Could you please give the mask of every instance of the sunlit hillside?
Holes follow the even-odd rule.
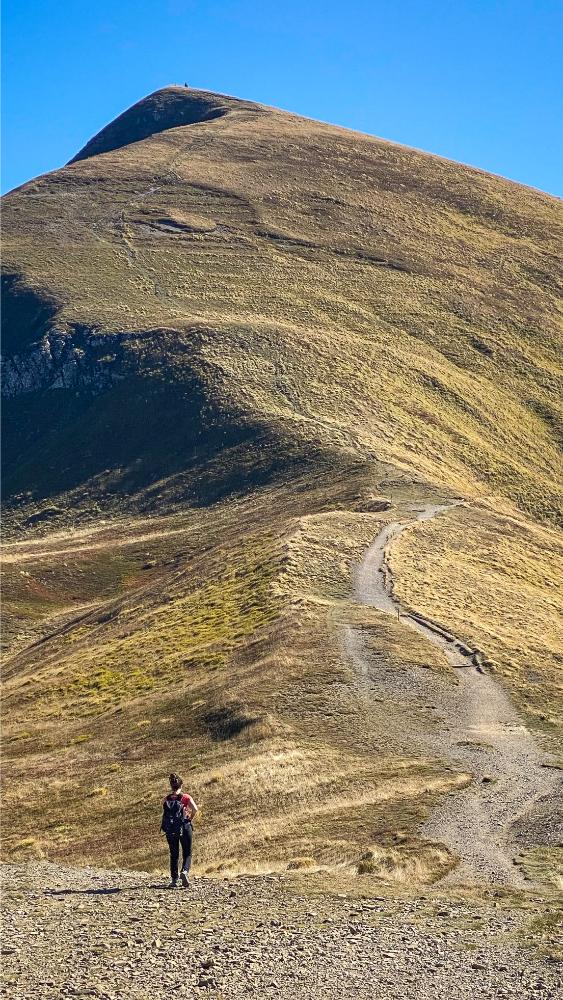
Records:
[[[4,584],[6,800],[4,847],[9,858],[32,856],[155,867],[163,850],[154,833],[163,778],[171,768],[184,771],[201,809],[198,864],[208,872],[296,869],[354,872],[371,851],[369,876],[432,881],[456,867],[455,850],[422,828],[434,807],[470,784],[473,770],[436,739],[431,697],[403,702],[377,676],[427,676],[453,690],[460,680],[441,651],[404,621],[360,600],[354,586],[357,566],[385,523],[408,524],[389,555],[396,596],[479,650],[546,753],[555,751],[561,714],[561,639],[554,625],[561,610],[556,561],[560,556],[560,269],[561,204],[552,197],[476,170],[385,141],[222,95],[169,86],[144,99],[99,133],[67,166],[19,188],[4,199],[5,580]],[[41,784],[46,820],[42,829],[16,807],[33,781]],[[416,503],[451,504],[460,504],[425,523],[411,524]],[[92,822],[76,829],[68,816],[69,793],[85,800]],[[527,852],[546,847],[538,838],[524,843]]]

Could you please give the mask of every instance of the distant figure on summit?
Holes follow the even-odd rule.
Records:
[[[193,833],[192,820],[198,810],[196,803],[190,795],[182,792],[183,780],[173,772],[169,777],[171,791],[164,800],[161,827],[161,831],[165,833],[168,843],[170,854],[170,867],[171,879],[170,888],[178,888],[178,875],[183,886],[189,887],[188,874],[191,866]],[[180,844],[182,848],[182,866],[179,876],[178,869]]]

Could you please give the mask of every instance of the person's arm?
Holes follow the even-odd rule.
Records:
[[[184,797],[188,800],[185,805],[185,809],[187,817],[190,821],[193,820],[194,816],[198,811],[198,807],[192,797],[188,794]]]

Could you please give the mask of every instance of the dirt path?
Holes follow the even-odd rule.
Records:
[[[384,670],[365,646],[360,629],[348,627],[345,642],[365,685],[384,692],[406,708],[401,726],[404,746],[418,746],[470,773],[474,780],[466,790],[448,795],[423,827],[424,835],[442,842],[461,860],[449,881],[494,881],[517,886],[525,884],[513,863],[517,850],[511,831],[517,821],[524,822],[536,803],[556,793],[558,775],[543,766],[547,760],[497,680],[480,665],[480,655],[438,624],[402,607],[394,594],[388,558],[389,544],[413,523],[443,514],[455,504],[439,505],[422,502],[412,507],[413,521],[386,525],[368,550],[355,579],[355,596],[359,602],[395,616],[441,649],[456,672],[457,684],[424,670],[395,672]],[[408,714],[422,705],[433,708],[435,724],[427,729],[408,725]]]

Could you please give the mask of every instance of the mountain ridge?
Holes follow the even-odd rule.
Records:
[[[487,810],[486,750],[462,713],[436,753],[441,709],[462,686],[442,653],[409,626],[411,612],[485,654],[488,684],[505,687],[543,754],[555,747],[560,717],[560,656],[555,579],[559,554],[560,325],[558,312],[560,204],[548,195],[392,143],[234,99],[173,88],[144,98],[94,137],[69,166],[31,182],[4,198],[4,255],[7,334],[5,425],[5,600],[7,770],[14,816],[31,775],[44,786],[45,830],[8,830],[8,857],[68,857],[150,869],[159,853],[151,834],[161,775],[186,763],[195,797],[206,804],[198,864],[209,873],[263,870],[307,863],[355,881],[362,856],[370,852],[376,877],[432,883],[461,864],[450,848],[424,835],[444,796],[462,794]],[[364,552],[390,523],[402,528],[389,559],[399,614],[359,602],[353,582]],[[555,885],[553,845],[547,838],[553,801],[530,804],[521,865]],[[63,805],[71,792],[89,803],[92,830],[67,830]],[[135,792],[135,808],[124,820],[119,797],[124,780]],[[501,754],[496,800],[510,801]],[[515,841],[508,825],[501,833],[510,867]],[[416,519],[425,508],[448,511],[430,524]],[[502,719],[494,718],[494,743],[502,746]],[[284,795],[296,805],[288,819]],[[236,837],[228,819],[237,810]]]
[[[186,322],[193,325],[209,326],[209,321],[223,327],[230,322],[222,287],[217,287],[212,291],[219,307],[214,318],[212,309],[201,310],[199,317],[194,311],[195,299],[184,303],[177,298],[177,292],[167,288],[166,274],[169,264],[175,270],[185,262],[188,272],[193,267],[194,253],[196,265],[204,244],[209,244],[209,250],[218,262],[223,247],[230,254],[230,245],[238,244],[239,248],[246,247],[245,253],[248,258],[258,254],[256,279],[259,283],[255,287],[260,288],[259,271],[264,266],[258,262],[263,259],[266,267],[273,273],[282,264],[281,274],[285,271],[291,284],[299,280],[288,255],[294,255],[296,265],[302,260],[313,277],[319,266],[324,270],[330,261],[338,262],[337,274],[341,269],[340,280],[357,284],[365,279],[356,267],[398,267],[406,277],[402,280],[409,282],[408,297],[412,298],[415,311],[419,313],[418,292],[412,283],[421,279],[430,291],[441,268],[449,272],[453,287],[460,282],[463,289],[463,265],[461,260],[452,268],[452,259],[440,253],[437,246],[431,246],[431,256],[426,256],[422,253],[423,245],[404,238],[408,231],[408,223],[403,234],[396,228],[392,216],[393,228],[390,232],[397,237],[396,241],[389,237],[381,225],[377,225],[377,214],[372,216],[372,228],[382,246],[374,249],[369,230],[364,234],[362,220],[358,213],[360,206],[355,206],[349,192],[345,198],[331,200],[331,195],[323,194],[321,198],[309,191],[304,186],[303,195],[309,218],[300,211],[298,224],[280,225],[280,220],[273,224],[268,219],[270,197],[262,194],[256,203],[253,194],[242,190],[229,192],[222,183],[211,184],[208,176],[197,179],[193,177],[190,187],[184,188],[180,200],[185,205],[186,194],[194,210],[168,204],[159,206],[159,190],[174,192],[174,186],[181,182],[174,181],[175,173],[161,175],[159,167],[163,154],[167,152],[170,142],[172,151],[178,148],[176,144],[187,141],[195,160],[202,157],[208,167],[210,162],[205,152],[206,146],[193,145],[194,140],[188,139],[190,126],[185,126],[176,134],[174,128],[105,154],[117,163],[124,157],[128,161],[131,156],[135,156],[141,165],[145,163],[145,155],[149,157],[147,162],[149,182],[145,190],[136,195],[140,200],[130,219],[121,214],[110,225],[108,243],[106,235],[102,243],[98,242],[95,257],[103,250],[103,265],[107,273],[100,272],[99,290],[92,288],[92,275],[85,281],[85,275],[80,277],[80,284],[72,290],[68,278],[72,279],[73,269],[72,261],[68,260],[71,268],[61,286],[60,277],[63,272],[60,267],[57,273],[49,275],[49,268],[32,266],[31,272],[21,267],[23,261],[20,255],[17,261],[17,266],[12,269],[12,275],[18,275],[18,265],[22,274],[17,278],[7,279],[7,305],[14,299],[13,290],[21,289],[23,295],[26,288],[48,289],[48,293],[40,293],[37,308],[40,309],[43,301],[58,302],[57,314],[62,334],[65,334],[65,326],[69,322],[79,329],[83,327],[94,327],[94,334],[98,335],[106,328],[113,332],[141,330],[149,324],[149,328],[185,326]],[[485,373],[482,362],[478,362],[479,357],[490,359],[489,367],[496,368],[493,346],[482,330],[483,323],[492,325],[491,334],[498,339],[498,332],[494,328],[499,325],[499,316],[494,304],[494,284],[487,278],[481,294],[487,296],[479,308],[472,307],[477,323],[472,320],[471,310],[468,314],[462,298],[458,303],[446,301],[452,296],[445,288],[439,291],[439,299],[446,300],[433,305],[431,299],[426,305],[426,324],[438,304],[438,310],[448,309],[450,315],[446,321],[451,324],[453,320],[460,331],[459,346],[446,341],[438,350],[447,349],[448,364],[461,365],[461,371],[469,365],[471,370],[479,372],[479,368]],[[260,128],[267,133],[273,127],[283,135],[283,155],[286,159],[287,145],[294,130],[301,132],[303,128],[311,128],[314,136],[320,129],[320,148],[325,156],[325,133],[330,140],[332,157],[339,141],[347,147],[356,138],[354,133],[346,133],[342,130],[301,119],[270,109],[262,120]],[[399,156],[399,163],[406,157],[406,162],[420,165],[420,171],[407,178],[414,191],[420,191],[429,197],[428,180],[421,185],[425,172],[437,166],[439,172],[446,170],[449,176],[456,175],[456,166],[440,161],[435,161],[426,154],[422,156],[412,151],[406,151],[367,137],[358,136],[358,142],[368,141],[370,155],[375,155],[375,165],[379,156],[383,156],[385,165],[389,157]],[[374,317],[386,325],[391,338],[395,337],[394,330],[401,327],[405,333],[410,328],[408,335],[415,337],[419,344],[428,337],[424,331],[419,331],[421,316],[408,319],[408,308],[406,316],[392,315],[398,311],[394,307],[388,315],[388,303],[400,302],[401,291],[389,287],[385,300],[375,307]],[[73,163],[72,172],[64,182],[72,184],[75,189],[75,195],[83,201],[84,212],[88,212],[89,184],[100,185],[97,175],[99,162],[94,156]],[[224,122],[220,127],[215,119],[204,126],[212,131],[207,133],[214,149],[221,155],[220,147],[222,143],[225,156],[231,156],[240,140],[241,128],[244,136],[249,125],[242,122]],[[300,304],[294,317],[282,315],[287,311],[288,301],[281,298],[278,291],[274,286],[270,303],[265,302],[262,310],[274,310],[277,323],[283,322],[298,330],[301,324],[307,328],[313,319],[314,326],[319,322]],[[381,186],[376,200],[383,198],[400,203],[405,196],[401,192],[401,187],[393,178],[393,172],[378,171],[373,176],[373,181]],[[541,320],[530,313],[531,323],[537,328],[538,319],[541,324],[540,346],[555,358],[555,345],[552,352],[549,337],[550,319],[544,310]],[[435,213],[434,200],[437,196],[440,213],[451,211],[452,198],[455,188],[449,190],[441,185],[436,196],[432,193],[428,206]],[[493,225],[502,231],[502,213],[489,207],[486,198],[484,204],[485,213],[482,224],[486,223],[487,239]],[[144,246],[148,241],[152,242],[151,253],[155,262],[146,261],[149,265],[140,281],[136,273],[139,262],[145,253]],[[536,409],[537,414],[546,414],[546,428],[555,427],[558,419],[549,403],[542,403]],[[527,265],[530,274],[538,283],[552,280],[546,270],[541,269],[534,260],[532,266]],[[339,322],[338,312],[321,306],[321,330],[327,321],[332,325]],[[193,99],[191,91],[180,88],[172,89],[173,95],[189,108]],[[21,341],[22,335],[33,341],[38,329],[31,324],[29,335],[24,335],[25,325],[21,323],[21,307],[18,307],[19,318],[18,335]],[[362,338],[367,334],[368,324],[358,324],[359,309],[363,308],[361,301],[352,305],[358,316],[353,322]],[[551,210],[555,206],[549,198],[544,203],[544,196],[536,196],[522,188],[522,196],[536,204],[536,198],[540,197],[538,204],[548,204]],[[290,163],[283,162],[285,176],[295,176],[296,169],[301,169],[299,158],[292,168]],[[478,302],[474,295],[483,281],[484,270],[482,265],[477,264],[478,282],[473,292],[474,302]],[[66,177],[64,169],[53,176],[55,199],[57,185]],[[167,89],[142,100],[140,106],[154,98],[163,99],[169,94]],[[468,336],[463,328],[471,332],[470,357],[460,356],[460,347],[463,355],[468,353],[464,343]],[[480,174],[475,183],[499,184],[495,179]],[[148,276],[156,267],[157,276],[152,292],[147,284]],[[244,167],[244,173],[240,173],[240,178],[246,184],[252,183],[252,173],[257,173],[253,167],[245,180],[247,171]],[[93,291],[93,310],[84,299],[84,292],[87,288]],[[243,146],[254,141],[256,129],[254,126],[243,140]],[[331,183],[330,159],[320,170],[326,173],[326,183]],[[440,388],[440,381],[433,375],[437,391],[450,393],[450,399],[455,400],[448,387]],[[510,286],[504,283],[505,307],[510,307]],[[108,162],[109,174],[103,184],[119,183],[118,179],[111,180],[113,166]],[[207,283],[216,270],[213,266],[201,276]],[[85,231],[77,246],[81,245],[85,236],[84,252],[88,253],[89,239]],[[6,269],[10,274],[10,255],[8,238],[5,265]],[[220,206],[223,221],[214,218],[212,209]],[[458,225],[469,207],[463,199],[460,203],[462,210]],[[515,358],[516,363],[530,368],[528,358]],[[152,176],[150,164],[153,157],[156,169],[153,185],[149,180]],[[211,95],[209,99],[215,105],[222,102],[224,97]],[[537,349],[535,344],[530,344],[528,350],[530,362]],[[520,197],[521,193],[512,188],[507,191],[511,198]],[[499,261],[490,257],[493,273],[499,268]],[[241,316],[236,316],[236,321],[245,328],[244,310]],[[459,256],[459,250],[450,238],[450,249]],[[148,142],[152,152],[143,153],[143,142]],[[239,169],[250,162],[245,153]],[[327,227],[332,228],[331,238],[322,231]],[[257,139],[259,149],[263,147],[258,128]],[[160,150],[153,145],[164,141],[166,145]],[[254,306],[249,301],[249,316],[253,315]],[[413,202],[414,219],[420,210],[414,207],[418,202]],[[368,271],[365,277],[369,287],[372,280]],[[132,294],[131,305],[125,305],[129,296],[129,289]],[[270,162],[268,153],[264,148],[265,163]],[[545,381],[545,375],[539,372],[536,365],[536,374]],[[49,175],[41,184],[50,186]],[[168,251],[173,252],[176,259],[168,259]],[[512,237],[508,229],[506,238],[513,241],[516,236]],[[335,289],[329,294],[340,297],[340,293]],[[176,286],[183,279],[174,275]],[[55,259],[60,256],[60,252],[53,248]],[[77,172],[87,171],[85,176],[79,178]],[[320,224],[320,231],[315,231],[316,219]],[[466,176],[465,168],[459,168],[462,177]],[[72,243],[76,243],[77,233],[71,236]],[[499,190],[507,192],[503,181]],[[529,225],[531,216],[527,215],[525,226]],[[120,246],[112,247],[116,237]],[[204,202],[209,212],[201,211]],[[115,289],[110,288],[115,274]],[[361,205],[361,212],[365,217],[365,206]],[[77,278],[80,273],[80,264],[78,260]],[[306,260],[306,255],[311,255],[310,264]],[[536,230],[534,239],[541,238]],[[69,298],[69,291],[72,296],[65,306],[65,300]],[[518,345],[518,350],[521,354],[521,341]],[[95,171],[90,180],[90,175],[93,167]],[[330,316],[330,311],[335,312],[334,318]],[[543,293],[541,285],[535,286]],[[434,322],[441,320],[435,315]],[[131,214],[128,207],[125,215]],[[335,224],[339,231],[336,237]],[[104,311],[109,314],[104,320]],[[120,123],[123,116],[115,120]],[[223,130],[215,134],[218,127]],[[297,286],[294,293],[299,296]],[[161,288],[158,282],[164,280]],[[196,162],[192,167],[197,171]],[[141,270],[146,266],[141,262]],[[459,294],[466,295],[464,289]],[[271,314],[267,322],[272,322]],[[54,222],[55,227],[62,224]],[[172,163],[176,156],[173,152]],[[416,231],[420,235],[419,225]],[[313,231],[307,233],[307,227]],[[530,312],[530,303],[526,308]],[[222,138],[225,127],[227,131]],[[477,200],[474,205],[480,206]],[[54,290],[57,283],[60,287]],[[79,305],[81,298],[84,304]],[[469,182],[473,184],[473,176]],[[528,238],[533,235],[531,230]],[[186,257],[187,252],[192,258]],[[115,122],[107,128],[112,128]],[[155,208],[150,207],[155,202]],[[285,261],[279,255],[284,255]],[[51,308],[51,322],[53,317]],[[554,395],[550,387],[549,392]],[[367,192],[363,181],[366,196]]]
[[[275,106],[230,95],[184,85],[170,84],[157,89],[126,109],[97,133],[68,161],[67,165],[77,162],[86,157],[84,151],[91,147],[93,151],[102,136],[106,136],[120,125],[131,119],[136,111],[147,110],[148,124],[153,116],[155,129],[130,141],[140,141],[167,129],[192,124],[200,124],[212,119],[230,111],[251,111],[256,113],[288,115],[306,122],[317,123],[380,143],[384,143],[470,171],[494,178],[560,202],[561,198],[542,189],[471,164],[453,159],[443,155],[369,133],[348,126],[332,123]],[[166,107],[166,99],[170,96],[175,98],[180,108],[184,107],[186,120],[193,116],[194,121],[182,120],[181,112],[175,121],[172,115],[171,123],[162,128],[158,121],[159,110]],[[98,155],[120,147],[116,146],[106,149],[97,149],[86,155]],[[168,120],[166,113],[163,117]]]
[[[262,106],[226,95],[216,94],[206,91],[195,91],[187,87],[169,85],[151,93],[127,109],[101,130],[68,162],[72,164],[89,157],[113,151],[135,142],[142,141],[165,130],[199,124],[220,117],[232,110],[251,111],[267,110]]]

